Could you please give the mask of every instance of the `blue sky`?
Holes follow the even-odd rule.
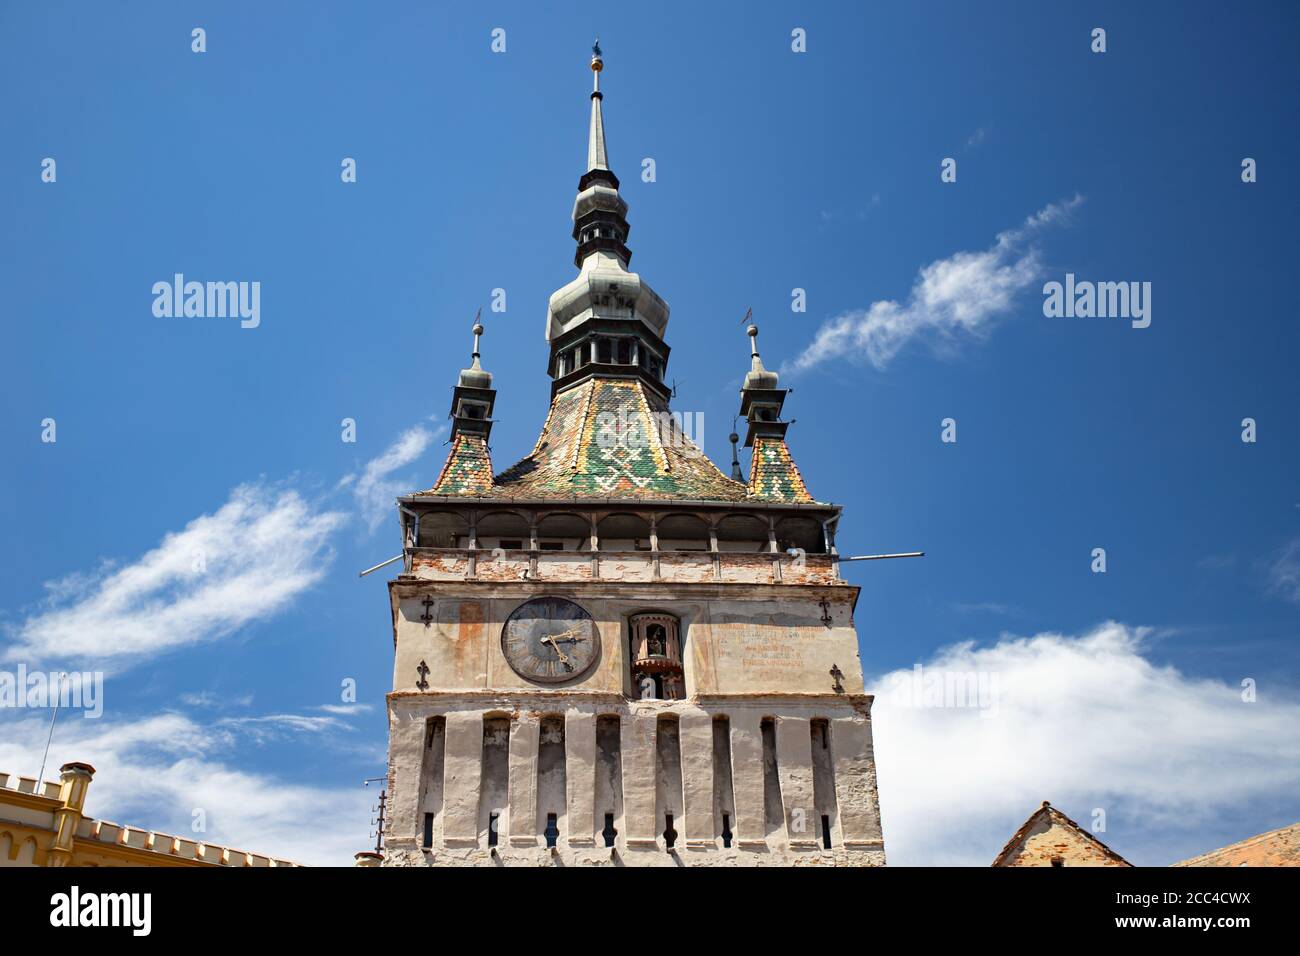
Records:
[[[11,1],[1,9],[0,283],[5,303],[0,517],[8,532],[0,611],[5,664],[106,669],[105,717],[61,721],[50,759],[96,762],[91,812],[177,831],[204,805],[212,840],[340,863],[367,844],[368,778],[384,773],[392,645],[384,574],[356,575],[401,548],[386,500],[437,478],[451,384],[467,358],[473,313],[485,306],[484,364],[497,378],[494,462],[501,469],[531,449],[549,401],[544,326],[546,297],[574,275],[568,216],[585,155],[591,35],[601,34],[610,158],[630,207],[632,264],[668,302],[677,409],[704,413],[704,449],[721,464],[748,352],[741,319],[752,306],[765,360],[784,369],[793,452],[815,497],[844,504],[843,553],[926,550],[926,559],[851,565],[864,670],[882,691],[876,723],[887,848],[898,863],[987,862],[1042,798],[1082,821],[1107,808],[1106,843],[1137,862],[1162,864],[1298,819],[1300,508],[1293,266],[1297,218],[1294,11],[1289,5],[1141,4],[494,5],[481,11],[434,5],[133,3],[123,8]],[[997,719],[890,706],[889,674],[957,658],[1002,674],[1005,703]],[[1153,322],[1043,316],[1041,284],[1070,272],[1089,280],[1151,282]],[[262,322],[153,316],[151,287],[178,272],[194,279],[260,281]],[[44,740],[45,713],[0,710],[0,771],[34,774]],[[262,798],[289,786],[332,823],[324,840]],[[182,567],[199,550],[215,575],[188,578]],[[486,312],[493,288],[507,290],[505,313]],[[340,182],[342,158],[357,160],[358,182]],[[940,442],[940,421],[957,420],[957,443]],[[192,28],[207,29],[207,53],[191,52]],[[1241,182],[1242,158],[1257,160],[1258,182]],[[357,443],[340,441],[341,419],[356,419]],[[807,30],[807,53],[791,52],[792,29]],[[791,312],[791,289],[806,289],[807,312]],[[1257,682],[1254,704],[1237,699],[1243,678]],[[1107,29],[1106,53],[1089,51],[1096,26]],[[957,182],[939,181],[944,158],[957,160]],[[1258,422],[1258,441],[1241,442],[1244,417]],[[57,182],[41,182],[43,158],[56,159]],[[656,182],[640,180],[642,158],[655,159]],[[1096,547],[1107,552],[1106,574],[1090,571]],[[495,27],[506,30],[506,52],[489,49]]]

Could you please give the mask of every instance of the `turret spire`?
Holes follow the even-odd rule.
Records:
[[[492,375],[483,369],[480,362],[480,341],[484,331],[479,308],[472,328],[473,344],[470,367],[461,370],[453,393],[451,411],[451,449],[433,490],[436,494],[481,494],[489,492],[494,484],[488,441],[492,425],[492,415],[496,394],[492,386]]]
[[[746,332],[750,340],[751,367],[742,384],[740,415],[746,418],[748,423],[745,446],[753,448],[748,491],[751,497],[782,501],[809,502],[813,500],[789,452],[785,437],[789,424],[781,416],[788,389],[780,388],[778,374],[764,367],[757,346],[758,326],[752,322],[752,308],[744,318],[748,323]]]
[[[473,338],[472,362],[470,367],[461,371],[459,378],[459,386],[482,389],[490,389],[492,382],[491,374],[483,370],[480,363],[480,340],[485,330],[480,321],[481,313],[481,307],[476,314],[475,321],[472,328]]]

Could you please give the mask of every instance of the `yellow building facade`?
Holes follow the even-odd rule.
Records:
[[[96,769],[87,763],[73,762],[62,765],[58,783],[0,773],[0,867],[254,867],[293,866],[297,864],[267,856],[91,818],[85,813],[86,797]]]

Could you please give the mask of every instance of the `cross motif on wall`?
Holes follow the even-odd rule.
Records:
[[[844,689],[842,681],[844,676],[843,672],[839,669],[837,664],[833,664],[829,672],[833,679],[834,683],[834,689],[835,693],[844,693]]]
[[[426,690],[429,684],[426,678],[430,669],[424,660],[421,660],[416,669],[419,676],[416,686],[421,690]]]
[[[436,602],[427,594],[421,602],[425,610],[419,619],[423,622],[426,628],[429,626],[433,619],[432,608]]]
[[[830,612],[830,604],[824,597],[819,603],[819,605],[822,609],[821,621],[825,626],[830,627],[833,622]]]

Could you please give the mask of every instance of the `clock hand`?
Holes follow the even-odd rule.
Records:
[[[570,658],[561,651],[556,641],[548,635],[541,638],[541,643],[550,644],[565,667],[570,670],[573,669]]]

